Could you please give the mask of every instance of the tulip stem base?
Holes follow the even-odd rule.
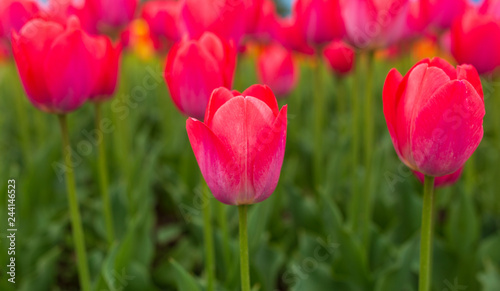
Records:
[[[66,168],[65,172],[66,178],[66,183],[71,222],[72,226],[73,239],[76,251],[77,259],[77,266],[81,290],[86,291],[91,291],[89,272],[84,237],[78,203],[76,192],[74,170],[71,159],[71,149],[69,140],[69,136],[67,124],[66,115],[58,115],[61,129],[63,145],[63,156]]]
[[[239,229],[240,251],[240,261],[241,283],[242,291],[250,291],[250,282],[249,265],[248,244],[247,221],[247,210],[249,206],[245,205],[238,206],[239,218]]]
[[[419,291],[430,291],[432,251],[433,221],[434,188],[435,177],[425,176],[424,185],[423,210],[422,211],[421,237],[420,248],[420,261],[419,284]]]
[[[202,193],[204,198],[205,204],[203,208],[204,233],[205,255],[205,265],[207,280],[207,291],[211,291],[215,290],[215,273],[214,250],[213,233],[212,224],[211,201],[208,187],[202,176]]]
[[[96,132],[100,139],[98,137],[98,165],[99,183],[102,199],[105,222],[107,235],[108,244],[111,245],[114,240],[114,232],[112,211],[111,206],[109,194],[107,164],[106,154],[104,140],[104,136],[100,127],[101,119],[101,103],[97,102],[95,105],[95,122]]]

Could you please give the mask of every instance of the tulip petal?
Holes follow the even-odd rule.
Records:
[[[401,74],[397,69],[393,68],[389,73],[385,81],[383,89],[383,108],[386,121],[391,138],[395,149],[400,159],[403,159],[400,151],[398,143],[398,139],[396,135],[396,110],[397,106],[398,98],[396,94],[399,86],[402,82],[403,78]]]
[[[279,109],[277,101],[272,91],[269,87],[265,85],[255,84],[246,89],[242,94],[244,96],[250,96],[258,99],[262,101],[267,104],[272,111],[275,117],[279,114]]]
[[[43,21],[38,18],[27,23],[21,30],[19,35],[14,32],[12,38],[12,47],[19,74],[30,101],[38,108],[45,111],[52,112],[51,99],[51,95],[46,83],[43,71],[43,63],[48,52],[55,38],[59,36],[64,30],[62,26],[56,23]]]
[[[240,190],[241,170],[239,164],[235,162],[234,156],[204,123],[190,117],[186,122],[186,127],[189,139],[194,153],[203,176],[214,196],[218,200],[226,204],[232,205],[236,205],[236,197]]]
[[[414,128],[414,120],[419,109],[432,97],[436,90],[451,80],[446,73],[441,69],[437,67],[429,67],[424,63],[414,68],[409,75],[406,88],[403,99],[399,101],[397,109],[396,127],[398,142],[402,156],[406,157],[406,164],[410,167],[414,167],[414,160],[412,156],[410,136]]]
[[[218,88],[213,91],[209,101],[205,115],[204,123],[210,128],[211,126],[211,122],[213,118],[213,116],[222,105],[235,96],[230,90],[224,87],[219,87],[221,88]]]
[[[88,37],[79,29],[74,30],[70,29],[55,40],[48,54],[44,64],[45,77],[47,82],[47,86],[52,96],[53,106],[57,108],[58,112],[62,113],[74,110],[83,104],[89,96],[93,86],[92,69],[93,69],[92,62],[93,59],[85,44],[84,38]]]
[[[462,80],[454,80],[439,89],[418,113],[415,119],[414,131],[411,137],[411,145],[413,157],[418,168],[422,173],[432,176],[442,176],[450,174],[458,170],[472,154],[479,144],[483,136],[483,118],[485,113],[484,102],[470,83]]]
[[[453,66],[443,59],[438,57],[433,57],[429,62],[429,66],[437,67],[441,69],[448,75],[450,79],[456,79],[457,77],[457,71]]]
[[[253,203],[261,202],[269,197],[274,191],[278,183],[285,151],[287,127],[287,107],[285,104],[279,113],[272,127],[271,128],[262,130],[259,134],[255,150],[253,156],[253,170],[251,173],[254,187],[257,194],[254,199]]]
[[[484,100],[484,95],[480,78],[476,69],[471,65],[459,65],[461,66],[457,66],[457,75],[458,75],[457,79],[463,79],[468,81],[476,90],[480,97]]]
[[[258,139],[260,132],[271,128],[276,118],[268,105],[261,100],[253,97],[245,97],[239,96],[231,99],[219,108],[213,117],[211,126],[211,130],[234,155],[236,157],[235,162],[242,171],[241,190],[237,199],[238,204],[252,204],[256,194],[255,189],[252,183],[251,164],[253,154],[258,143]]]

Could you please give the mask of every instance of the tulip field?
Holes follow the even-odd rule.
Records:
[[[500,41],[500,1],[435,0],[298,0],[294,1],[248,0],[109,0],[61,1],[2,0],[0,7],[0,198],[0,290],[65,290],[300,291],[330,290],[347,291],[499,291],[500,287]]]

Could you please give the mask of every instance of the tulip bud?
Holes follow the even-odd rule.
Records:
[[[189,117],[186,125],[188,136],[194,153],[203,176],[216,199],[223,203],[231,205],[242,205],[258,203],[268,198],[274,191],[278,182],[285,151],[287,124],[287,108],[286,104],[280,111],[275,96],[267,86],[253,85],[242,93],[232,92],[225,88],[216,89],[212,94],[205,116],[204,122]]]
[[[165,71],[165,77],[170,93],[172,99],[180,111],[187,115],[200,119],[203,117],[212,91],[219,87],[231,88],[236,64],[236,50],[232,42],[226,42],[215,35],[207,32],[201,36],[200,40],[184,40],[174,46],[170,51],[167,57],[167,61]]]
[[[435,58],[431,60],[426,59],[418,63],[403,77],[395,68],[389,72],[384,85],[383,96],[384,113],[389,131],[396,151],[401,161],[414,171],[418,171],[428,176],[438,177],[448,175],[460,169],[478,146],[483,136],[483,119],[485,112],[481,82],[476,70],[471,65],[462,65],[455,68],[440,58]]]
[[[354,62],[354,56],[355,54],[353,49],[342,41],[333,41],[325,47],[323,54],[329,65],[332,70],[338,75],[346,75],[352,70]]]
[[[89,99],[92,101],[103,101],[112,97],[115,91],[118,79],[119,65],[121,53],[121,44],[114,46],[113,45],[108,37],[100,36],[92,39],[93,42],[92,47],[92,53],[95,59],[95,66],[94,70],[95,76],[95,81]]]
[[[257,62],[257,71],[260,82],[269,86],[278,96],[283,97],[290,93],[296,85],[298,78],[298,71],[294,63],[293,57],[290,51],[279,44],[275,43],[264,49]]]
[[[66,28],[57,23],[38,19],[31,20],[20,30],[19,34],[13,32],[12,43],[13,51],[19,74],[28,97],[34,106],[43,111],[60,114],[70,112],[78,108],[86,101],[90,94],[94,83],[93,74],[94,59],[88,45],[91,41],[89,36],[80,28],[80,23],[76,17],[71,17],[68,21]]]
[[[451,30],[451,52],[459,64],[472,64],[480,74],[488,73],[492,71],[500,65],[500,40],[492,35],[500,35],[500,21],[491,15],[483,14],[471,9],[455,22]]]

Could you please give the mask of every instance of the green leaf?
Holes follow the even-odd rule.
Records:
[[[484,272],[479,273],[478,278],[482,286],[482,290],[485,291],[496,291],[500,290],[500,271],[497,266],[496,266],[490,261],[486,261],[485,264],[485,268]]]
[[[197,283],[194,277],[190,274],[180,265],[173,259],[170,259],[170,262],[174,268],[175,271],[177,275],[176,277],[176,281],[178,289],[178,290],[189,291],[201,291],[200,287]]]

